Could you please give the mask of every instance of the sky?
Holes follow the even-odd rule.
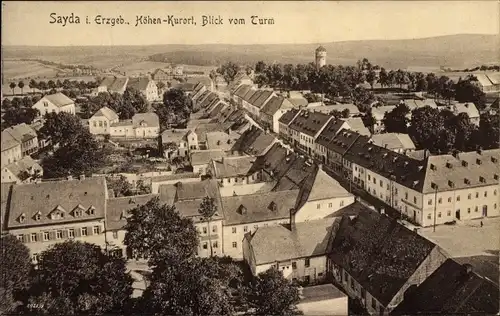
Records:
[[[67,46],[94,45],[152,45],[175,44],[213,44],[217,43],[234,44],[322,43],[355,40],[384,39],[407,39],[456,34],[498,34],[500,27],[500,1],[368,1],[364,2],[330,1],[257,1],[213,2],[175,1],[169,2],[150,1],[111,2],[77,1],[2,2],[2,45]],[[175,17],[194,17],[195,25],[136,25],[137,15],[167,19],[171,14]],[[99,15],[109,18],[123,18],[129,25],[97,25],[94,18]],[[49,23],[57,20],[57,16],[68,16],[72,14],[79,17],[80,24]],[[251,25],[251,15],[274,19],[273,25]],[[222,18],[223,24],[202,26],[203,15]],[[229,25],[229,18],[245,18],[245,25]],[[87,16],[91,24],[86,24]],[[56,18],[50,18],[52,12]]]

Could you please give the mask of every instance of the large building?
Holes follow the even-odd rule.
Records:
[[[62,93],[56,93],[54,94],[46,95],[33,105],[32,108],[37,109],[42,116],[49,113],[57,113],[64,112],[69,113],[75,115],[76,110],[74,101],[72,100]]]
[[[319,46],[315,51],[315,64],[318,70],[319,69],[326,65],[326,61],[327,53],[326,49],[322,46]]]

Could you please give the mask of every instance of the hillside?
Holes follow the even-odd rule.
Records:
[[[3,46],[4,59],[31,58],[35,57],[53,61],[69,63],[87,63],[91,65],[103,65],[100,61],[113,59],[117,62],[122,56],[124,63],[146,59],[157,62],[171,62],[181,64],[206,65],[215,65],[228,60],[248,64],[253,64],[261,59],[267,62],[298,63],[310,62],[313,58],[313,52],[318,44],[302,44],[240,45],[213,44],[209,45],[167,45],[145,46],[110,46],[106,47],[92,46],[51,47]],[[353,64],[356,60],[366,57],[371,61],[387,68],[430,67],[446,66],[451,67],[466,67],[498,61],[500,42],[500,36],[496,35],[464,34],[454,35],[418,39],[396,40],[377,40],[322,43],[328,52],[327,62],[333,64]]]

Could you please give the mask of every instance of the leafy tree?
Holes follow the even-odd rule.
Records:
[[[143,180],[138,180],[136,183],[137,194],[150,194],[151,192],[151,188],[149,186],[145,185]]]
[[[37,88],[38,84],[37,83],[34,79],[31,79],[29,83],[29,87],[33,90],[34,93],[34,89]]]
[[[49,136],[52,140],[53,144],[60,144],[60,146],[64,146],[75,141],[79,135],[87,131],[88,131],[82,124],[78,117],[68,113],[64,112],[58,113],[47,113],[45,116],[45,121],[44,125],[40,131],[41,134],[48,138]]]
[[[54,81],[53,80],[49,80],[47,83],[48,90],[49,89],[55,89],[56,87],[56,85]]]
[[[179,89],[171,89],[164,93],[163,100],[163,105],[158,106],[156,109],[156,113],[159,117],[160,123],[164,129],[170,124],[178,123],[187,119],[191,111],[191,103],[189,99],[183,91]]]
[[[206,196],[202,201],[198,210],[198,211],[202,217],[206,220],[209,228],[208,229],[208,237],[210,245],[210,251],[212,257],[213,255],[213,251],[210,233],[210,224],[212,220],[213,217],[217,211],[217,206],[213,198]]]
[[[255,72],[257,73],[261,73],[265,72],[265,71],[267,67],[266,63],[262,61],[260,61],[256,63],[255,68]]]
[[[39,110],[29,107],[23,107],[19,108],[9,107],[5,112],[2,118],[3,118],[2,128],[10,127],[22,123],[31,124],[34,120],[39,114]]]
[[[273,267],[258,275],[253,281],[248,290],[248,294],[247,298],[249,306],[254,307],[256,315],[295,315],[300,314],[296,306],[300,300],[298,286],[286,279],[281,272],[274,267]]]
[[[239,66],[232,62],[230,61],[223,64],[217,69],[217,73],[221,74],[226,82],[228,84],[233,81],[236,76],[237,75],[239,70]]]
[[[190,257],[181,264],[175,265],[168,265],[153,270],[150,286],[146,289],[141,298],[141,312],[154,315],[233,315],[234,311],[231,301],[231,297],[229,289],[232,281],[238,278],[235,274],[235,268],[223,263],[220,259],[212,257],[206,258]]]
[[[342,110],[341,114],[342,118],[349,118],[350,114],[350,110],[346,108],[347,109]]]
[[[67,241],[63,243],[56,244],[41,254],[41,262],[34,281],[28,292],[27,303],[42,307],[35,310],[38,315],[103,315],[107,313],[122,313],[132,293],[132,278],[126,271],[126,263],[124,259],[106,255],[99,246],[93,244],[71,241]]]
[[[340,111],[336,110],[332,110],[329,114],[331,116],[335,118],[333,119],[337,119],[336,120],[342,117],[342,113]]]
[[[87,129],[70,138],[73,140],[59,147],[52,156],[48,156],[42,160],[42,164],[44,171],[44,177],[48,178],[59,177],[64,177],[71,175],[91,174],[104,165],[106,155],[104,151]]]
[[[370,84],[372,91],[373,89],[374,85],[377,79],[376,76],[376,72],[372,69],[371,69],[367,72],[366,77],[366,81]]]
[[[385,127],[385,131],[388,133],[407,133],[407,131],[409,120],[406,116],[410,113],[410,109],[404,104],[400,104],[390,112],[385,113],[384,117],[382,121]]]
[[[25,85],[23,81],[20,81],[17,86],[21,89],[21,94],[23,94],[23,89]]]
[[[305,99],[310,103],[320,102],[322,99],[321,97],[315,94],[311,93],[306,93],[304,96]]]
[[[115,194],[116,197],[123,196],[128,196],[133,195],[132,191],[132,187],[125,177],[122,175],[118,176],[120,177],[106,177],[107,188],[113,190]]]
[[[15,94],[14,91],[15,87],[17,86],[16,83],[12,82],[9,84],[10,89],[11,88],[13,96]]]
[[[385,68],[381,68],[379,75],[379,77],[378,81],[381,85],[382,87],[387,86],[389,85],[388,74]]]
[[[412,111],[412,122],[408,131],[410,135],[416,142],[419,148],[426,148],[434,153],[438,152],[439,144],[435,141],[438,139],[441,132],[444,128],[444,117],[440,115],[439,110],[429,107],[421,107],[423,108],[418,108]]]
[[[0,314],[12,312],[15,307],[15,303],[18,297],[18,293],[24,290],[28,287],[30,279],[29,278],[32,268],[29,249],[25,245],[14,236],[10,234],[6,234],[1,237],[0,242],[0,248],[1,252],[0,259],[0,271],[2,278],[2,282],[0,282]]]
[[[462,102],[473,102],[480,110],[485,108],[486,102],[486,96],[477,85],[473,83],[471,79],[465,80],[459,80],[455,86],[455,100]]]
[[[198,242],[198,234],[191,219],[181,217],[174,207],[161,204],[158,198],[153,198],[144,205],[140,205],[130,211],[131,216],[127,221],[125,228],[126,232],[124,243],[131,250],[136,258],[147,257],[150,267],[154,268],[159,267],[163,268],[191,257],[197,252]]]
[[[376,122],[376,121],[372,113],[372,111],[373,110],[369,109],[362,118],[362,120],[364,124],[371,132],[372,134],[374,131],[374,126]]]
[[[479,133],[480,145],[485,149],[490,149],[499,148],[500,136],[500,113],[492,114],[488,113],[484,113],[480,115]]]

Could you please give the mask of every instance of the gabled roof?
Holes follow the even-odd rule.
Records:
[[[236,225],[282,219],[289,219],[290,215],[290,211],[293,207],[298,194],[298,190],[287,190],[289,191],[272,192],[268,192],[260,194],[233,196],[222,197],[222,203],[225,217],[224,221],[224,225]],[[274,203],[272,207],[270,203]]]
[[[359,141],[362,142],[368,142],[369,138],[361,135],[348,129],[341,129],[330,142],[326,145],[327,149],[335,152],[341,155],[346,154],[351,147],[358,139],[358,138],[363,137]]]
[[[157,114],[155,113],[150,112],[146,113],[139,113],[135,114],[132,118],[132,122],[134,127],[141,127],[142,124],[146,124],[146,127],[159,127],[159,118]]]
[[[252,156],[239,156],[237,157],[227,157],[219,159],[214,160],[213,163],[215,174],[214,176],[219,179],[222,178],[229,178],[245,176],[250,175],[250,171],[256,158]]]
[[[199,104],[201,108],[205,108],[209,105],[216,100],[219,100],[217,93],[209,92],[203,100],[199,99],[200,103]]]
[[[295,118],[289,125],[289,128],[298,132],[303,133],[309,136],[315,136],[328,122],[333,117],[323,113],[317,112],[310,112],[306,110],[301,110],[299,114]]]
[[[262,108],[266,103],[266,101],[269,102],[268,100],[274,92],[270,90],[262,90],[258,98],[251,104],[258,108]]]
[[[232,147],[237,138],[234,134],[229,134],[224,132],[216,131],[214,132],[210,132],[206,134],[207,144],[207,148],[211,150],[216,149],[227,151],[229,151]]]
[[[275,171],[282,162],[282,161],[286,159],[287,155],[291,153],[278,142],[273,144],[273,146],[269,149],[265,155],[259,156],[253,166],[253,170],[257,171],[258,170],[263,170],[270,174],[275,174]]]
[[[46,95],[44,98],[51,102],[53,104],[58,107],[62,107],[67,105],[74,104],[74,101],[62,93],[58,92],[58,93]]]
[[[191,164],[192,166],[203,165],[209,164],[211,160],[215,159],[219,159],[226,156],[226,155],[225,151],[218,149],[210,149],[212,150],[207,150],[191,151]]]
[[[22,143],[37,137],[37,133],[36,132],[31,126],[26,124],[27,123],[21,123],[5,129],[2,133],[3,136],[5,131],[6,132],[10,134],[17,142]],[[3,150],[3,145],[2,148]]]
[[[358,133],[362,135],[368,136],[372,135],[368,128],[364,125],[363,120],[359,117],[355,117],[353,118],[343,119],[348,125],[349,129]]]
[[[249,103],[253,105],[258,98],[264,93],[265,93],[265,90],[258,90],[249,98],[248,103]]]
[[[246,102],[250,102],[249,101],[254,94],[259,90],[251,89],[243,96],[243,100],[245,100]]]
[[[303,185],[303,181],[309,176],[316,173],[317,167],[315,164],[308,162],[308,159],[306,157],[295,155],[291,155],[296,157],[292,160],[291,157],[287,157],[288,161],[283,162],[277,175],[278,182],[272,191],[278,191],[299,188]]]
[[[347,216],[342,217],[336,230],[336,234],[329,244],[329,256],[332,261],[344,269],[369,293],[375,297],[382,305],[387,306],[401,288],[413,274],[420,265],[429,255],[432,250],[437,246],[423,237],[401,225],[394,219],[376,212],[368,210],[351,219]]]
[[[319,145],[326,146],[328,145],[341,129],[344,124],[345,126],[345,122],[341,120],[337,120],[333,119],[331,120],[330,120],[317,138],[316,141]]]
[[[479,118],[480,115],[478,110],[474,103],[470,102],[466,102],[468,103],[457,103],[453,105],[455,114],[466,113],[469,117],[470,118]]]
[[[106,185],[104,177],[94,177],[81,180],[53,181],[44,182],[33,184],[21,184],[13,186],[8,224],[8,228],[14,228],[28,226],[34,226],[56,224],[63,222],[68,222],[104,218],[105,208],[105,199]],[[86,212],[80,217],[75,217],[71,213],[78,205],[82,205],[86,209],[95,208],[94,214]],[[65,210],[64,218],[56,219],[51,219],[48,215],[58,206]],[[18,218],[23,212],[26,216],[24,222],[19,222]],[[42,215],[40,220],[35,220],[34,215],[40,211]]]
[[[452,259],[448,259],[422,283],[416,288],[410,288],[403,301],[393,310],[392,315],[446,314],[450,315],[455,314],[474,314],[493,315],[499,311],[499,289],[492,282],[481,277],[472,270],[472,266],[466,264],[462,265]]]
[[[127,84],[129,80],[127,77],[107,77],[101,82],[100,86],[103,86],[107,88],[108,92],[120,92],[126,89]]]
[[[342,187],[336,180],[331,177],[320,167],[316,172],[309,175],[305,180],[301,186],[300,191],[295,210],[299,211],[306,202],[317,201],[336,198],[353,196],[352,194]]]
[[[261,110],[262,113],[272,116],[280,109],[291,109],[293,108],[293,104],[292,104],[286,99],[282,97],[274,96],[264,105],[264,106]]]
[[[135,89],[139,91],[145,91],[151,81],[153,81],[153,80],[147,77],[140,77],[138,78],[130,78],[127,84],[127,87],[130,87]]]
[[[244,132],[241,136],[235,143],[232,149],[234,151],[243,152],[252,155],[259,156],[265,154],[270,147],[276,140],[276,138],[270,134],[268,134],[259,129],[254,127],[253,129],[251,128]]]
[[[110,231],[123,229],[127,222],[127,216],[129,211],[137,207],[145,204],[152,199],[158,195],[155,194],[149,194],[145,195],[131,196],[115,198],[111,198],[107,200],[106,221],[106,229]]]
[[[105,117],[109,120],[115,120],[119,118],[117,114],[111,109],[106,106],[104,106],[96,112],[93,116],[94,117],[101,117],[101,116]]]
[[[21,143],[14,138],[10,133],[5,130],[1,132],[1,151],[4,151],[21,145]]]
[[[278,121],[280,123],[287,125],[289,125],[291,122],[299,112],[299,110],[297,109],[291,109],[283,114]]]
[[[416,149],[415,145],[411,139],[408,134],[396,133],[385,133],[379,134],[372,135],[371,139],[375,145],[386,148],[392,150],[400,149],[411,150]]]
[[[178,144],[179,142],[187,140],[185,138],[186,134],[190,131],[187,129],[170,129],[172,130],[167,130],[163,131],[161,135],[162,143],[165,144],[171,142]]]
[[[234,94],[239,97],[242,98],[243,98],[248,91],[252,88],[250,85],[241,85],[241,86],[237,88]]]
[[[208,123],[206,124],[201,124],[196,127],[194,131],[198,137],[198,141],[205,142],[206,142],[207,138],[206,137],[207,133],[217,131],[222,131],[218,123]]]
[[[255,259],[255,264],[258,265],[285,261],[289,261],[294,259],[324,256],[327,252],[328,241],[332,232],[333,223],[337,220],[334,218],[323,219],[297,223],[291,229],[281,225],[265,227],[259,227],[250,238],[250,248]]]
[[[17,177],[24,171],[31,173],[30,171],[39,170],[43,170],[41,166],[34,160],[29,156],[26,156],[22,158],[22,159],[7,165],[3,167],[7,169],[11,172],[11,173]]]
[[[193,97],[193,101],[199,103],[201,102],[212,93],[210,90],[206,90],[199,95],[194,98]]]

